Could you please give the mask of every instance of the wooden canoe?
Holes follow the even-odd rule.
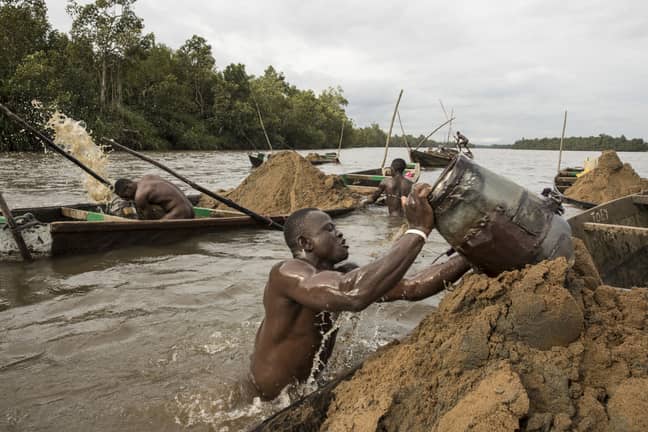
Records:
[[[451,149],[444,151],[436,151],[431,149],[427,151],[409,150],[410,160],[414,163],[419,163],[421,167],[446,167],[457,153],[458,155],[458,150]]]
[[[315,153],[310,154],[305,157],[311,164],[316,165],[320,165],[330,163],[341,163],[337,156],[337,153],[333,152],[328,152],[323,154]]]
[[[583,240],[591,255],[604,283],[619,287],[630,288],[634,286],[644,287],[648,286],[648,194],[637,194],[628,196],[599,205],[569,219],[569,223],[572,229],[572,235]]]
[[[597,204],[585,201],[577,200],[564,195],[564,191],[576,182],[579,174],[585,170],[581,167],[570,167],[561,169],[559,173],[554,178],[554,188],[559,194],[564,202],[583,209],[589,209],[595,207]]]
[[[266,159],[266,155],[264,153],[250,154],[252,153],[248,154],[248,157],[252,165],[252,167],[256,168],[260,166]]]
[[[350,187],[361,187],[365,188],[370,187],[374,188],[379,186],[382,180],[391,175],[389,166],[381,169],[380,168],[360,171],[344,174],[340,176],[345,184]],[[420,164],[416,163],[411,163],[406,165],[405,174],[406,178],[414,183],[416,183],[420,177]]]
[[[184,240],[192,236],[235,229],[248,228],[258,229],[262,227],[250,217],[231,210],[216,210],[194,207],[195,219],[167,220],[133,220],[105,214],[106,210],[105,206],[94,204],[77,204],[73,205],[14,209],[11,213],[18,219],[22,218],[33,225],[21,231],[35,256],[56,256],[70,254],[79,254],[118,249],[130,246],[170,244]],[[4,220],[0,216],[0,261],[19,257],[18,251],[8,229],[4,229]],[[344,209],[324,210],[333,217],[350,212],[353,208]],[[284,223],[288,215],[269,216],[275,222]]]

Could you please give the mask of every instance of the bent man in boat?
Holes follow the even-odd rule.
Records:
[[[115,182],[114,189],[115,193],[121,198],[127,200],[134,200],[137,211],[140,219],[154,220],[157,219],[167,220],[172,219],[190,219],[194,218],[194,214],[192,205],[182,191],[171,183],[156,175],[145,175],[138,181],[134,181],[127,179],[119,179]]]
[[[420,300],[443,290],[446,282],[457,281],[469,268],[468,261],[459,256],[441,264],[433,265],[409,279],[402,278],[421,250],[434,224],[433,212],[426,198],[431,189],[429,185],[418,184],[407,199],[405,212],[411,228],[396,242],[385,256],[361,268],[351,264],[335,266],[348,258],[348,247],[342,234],[327,214],[317,209],[304,209],[294,212],[287,220],[284,229],[285,240],[294,258],[276,264],[272,269],[265,287],[263,300],[265,317],[257,333],[251,363],[251,380],[258,394],[265,400],[273,399],[288,385],[295,382],[304,382],[312,373],[316,375],[329,359],[335,342],[336,330],[331,332],[337,311],[361,311],[375,301]],[[317,366],[313,367],[315,356],[319,354]],[[323,335],[332,332],[325,340]]]
[[[403,203],[410,193],[413,183],[404,177],[404,171],[406,167],[406,162],[400,158],[392,160],[391,167],[391,177],[387,177],[379,184],[378,188],[364,203],[366,204],[375,202],[384,192],[386,198],[386,203],[390,216],[403,216]]]

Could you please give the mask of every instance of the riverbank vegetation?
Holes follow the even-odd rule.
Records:
[[[281,72],[269,65],[261,76],[252,76],[241,63],[219,66],[207,41],[201,36],[193,35],[178,49],[172,49],[156,39],[153,33],[144,34],[144,21],[133,12],[134,0],[97,0],[87,4],[69,0],[67,10],[74,22],[68,35],[51,28],[44,0],[0,0],[0,101],[20,115],[42,128],[47,117],[56,107],[73,118],[84,120],[95,137],[107,136],[136,149],[266,149],[267,145],[259,119],[260,112],[270,140],[275,148],[335,148],[338,144],[343,124],[343,147],[384,146],[387,134],[376,124],[361,128],[355,127],[345,110],[348,103],[340,87],[331,87],[319,93],[293,86]],[[0,151],[26,151],[41,149],[41,144],[0,115]],[[32,106],[36,99],[45,109]],[[419,140],[409,137],[411,143]]]
[[[638,138],[632,139],[627,139],[623,134],[619,137],[613,137],[605,134],[601,134],[597,136],[585,137],[569,137],[564,139],[563,150],[570,150],[599,151],[607,150],[624,151],[648,151],[648,144],[642,139]],[[560,150],[560,137],[556,138],[541,138],[529,139],[523,138],[515,142],[511,147],[514,149],[556,150]]]
[[[85,122],[95,138],[107,136],[133,148],[149,150],[212,149],[267,149],[267,144],[259,119],[259,112],[274,148],[337,148],[343,124],[343,147],[361,147],[384,146],[387,134],[376,123],[358,128],[346,112],[347,101],[342,88],[333,86],[318,93],[292,85],[283,73],[269,65],[260,76],[251,75],[240,62],[220,66],[205,38],[197,35],[190,36],[177,50],[168,47],[151,33],[144,33],[144,21],[132,9],[137,0],[95,0],[91,3],[68,0],[67,10],[74,21],[69,34],[54,30],[48,20],[45,0],[0,0],[0,102],[42,129],[54,108]],[[565,143],[566,150],[591,150],[646,151],[648,146],[643,140],[601,136],[568,138]],[[0,114],[0,151],[28,151],[41,149],[41,144]],[[517,149],[559,149],[559,138],[523,139],[510,146],[496,146]],[[390,146],[399,147],[418,143],[424,136],[393,136]],[[36,100],[43,108],[33,107]],[[424,146],[437,144],[428,140]]]

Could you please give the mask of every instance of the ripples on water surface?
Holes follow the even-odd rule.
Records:
[[[140,247],[93,255],[44,260],[28,264],[0,262],[0,295],[11,307],[0,313],[0,416],[0,430],[112,430],[129,431],[177,429],[231,431],[246,429],[288,402],[251,405],[241,402],[239,380],[246,374],[254,336],[263,315],[261,296],[268,272],[274,263],[289,256],[280,232],[244,230],[196,237],[174,245],[154,248]],[[88,201],[81,187],[80,170],[58,156],[51,154],[0,154],[0,188],[12,208],[64,204]],[[344,370],[380,345],[407,333],[438,301],[438,297],[415,303],[398,302],[368,309],[358,317],[346,314],[328,373]],[[233,188],[251,171],[245,152],[178,152],[147,154],[208,188]],[[557,152],[476,149],[476,161],[536,192],[550,185],[557,166]],[[387,218],[383,208],[369,208],[336,220],[349,241],[352,260],[363,265],[387,249],[391,235],[401,223]],[[354,149],[341,152],[342,166],[322,165],[324,172],[339,173],[374,167],[382,161],[383,149]],[[110,178],[156,173],[170,177],[141,161],[124,154],[112,154],[109,172]],[[420,269],[448,247],[435,233],[411,271]],[[630,162],[641,176],[648,177],[648,153],[619,153],[624,162]],[[596,152],[565,152],[562,166],[581,165],[586,156],[598,156]],[[422,181],[433,182],[441,170],[423,171]],[[407,156],[404,149],[392,149],[388,159]]]

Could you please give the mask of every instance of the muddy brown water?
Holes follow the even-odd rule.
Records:
[[[263,316],[261,294],[270,266],[289,255],[280,233],[248,229],[193,238],[166,247],[138,247],[105,253],[37,261],[30,264],[0,262],[0,318],[0,430],[111,430],[130,431],[153,430],[201,430],[234,431],[247,429],[290,402],[287,396],[272,404],[249,404],[241,399],[240,379],[246,374],[255,332]],[[58,156],[51,154],[0,154],[0,189],[11,208],[87,202],[81,185],[80,170]],[[371,350],[405,334],[439,302],[437,297],[416,303],[399,302],[370,308],[360,314],[341,317],[341,333],[326,376],[332,376],[359,361]],[[148,154],[204,186],[216,189],[234,187],[251,171],[245,152],[169,152]],[[551,185],[557,162],[557,152],[492,150],[476,149],[476,161],[536,192]],[[336,220],[351,247],[351,260],[363,265],[387,250],[390,237],[402,222],[388,218],[383,208],[371,207]],[[342,165],[322,165],[326,173],[338,173],[374,167],[382,161],[383,149],[352,149],[341,152]],[[161,172],[126,154],[111,155],[110,178]],[[421,269],[448,246],[436,233],[411,270]],[[648,177],[648,153],[619,153],[622,160],[631,163],[640,176]],[[565,152],[562,166],[580,165],[586,156],[597,156],[597,152]],[[442,170],[423,171],[422,181],[433,182]],[[392,149],[388,158],[407,156],[403,149]],[[568,215],[578,211],[568,207]]]

